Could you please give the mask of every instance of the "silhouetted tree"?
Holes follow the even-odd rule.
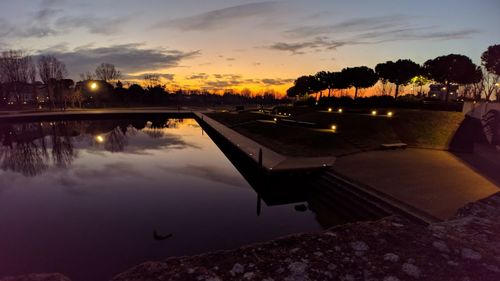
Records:
[[[83,81],[88,81],[95,80],[96,78],[95,74],[90,71],[86,71],[88,72],[80,73],[80,79]]]
[[[418,75],[420,70],[420,66],[416,63],[408,59],[400,59],[395,62],[389,61],[385,63],[378,64],[375,68],[376,72],[381,79],[383,83],[388,81],[396,85],[395,93],[394,97],[397,98],[399,93],[399,86],[408,84],[412,78]]]
[[[320,92],[321,92],[320,99],[322,95],[322,91],[329,89],[328,90],[328,96],[330,96],[331,92],[332,83],[331,78],[331,73],[326,71],[321,71],[317,73],[316,72],[315,78],[317,81],[318,86],[317,87]]]
[[[122,75],[120,71],[116,69],[116,67],[112,64],[107,63],[103,63],[97,67],[95,71],[95,75],[97,79],[102,80],[106,82],[109,82],[120,79]]]
[[[37,66],[40,78],[44,84],[48,84],[50,79],[63,80],[68,74],[65,64],[57,59],[57,58],[51,55],[43,55],[38,58]]]
[[[7,84],[7,97],[11,91],[14,92],[17,103],[21,103],[24,99],[22,92],[27,83],[34,83],[36,78],[36,67],[31,56],[25,54],[21,51],[17,50],[10,50],[2,53],[0,60],[0,71],[3,82]]]
[[[493,46],[489,46],[487,50],[483,53],[481,57],[482,63],[488,71],[488,72],[493,73],[497,75],[500,75],[500,45],[491,45]]]
[[[480,80],[482,77],[479,67],[474,64],[471,59],[464,55],[450,54],[451,55],[442,56],[429,60],[424,63],[424,68],[427,75],[433,80],[446,86],[446,96],[445,101],[448,102],[450,90],[450,85],[454,83],[461,85],[474,83]]]
[[[291,97],[300,96],[305,96],[310,94],[319,92],[322,86],[315,76],[302,76],[298,78],[294,81],[294,86],[287,90],[287,95]]]
[[[342,78],[346,83],[355,88],[355,92],[354,99],[356,99],[358,94],[358,89],[366,88],[371,87],[378,81],[378,77],[376,73],[372,69],[365,66],[360,67],[344,68],[341,72]]]

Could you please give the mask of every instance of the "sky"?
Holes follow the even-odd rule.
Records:
[[[233,0],[19,0],[0,2],[0,50],[20,49],[33,55],[52,54],[65,63],[72,79],[79,80],[79,73],[94,70],[99,63],[112,63],[122,72],[125,80],[135,80],[151,73],[160,74],[163,82],[171,88],[191,89],[198,88],[208,89],[249,88],[255,93],[272,89],[283,93],[298,76],[313,74],[321,70],[338,71],[345,67],[366,65],[373,68],[378,63],[390,60],[409,59],[419,63],[438,56],[453,53],[467,55],[478,65],[481,54],[489,45],[500,44],[500,0],[422,0],[418,1],[396,0],[289,0],[267,1]]]

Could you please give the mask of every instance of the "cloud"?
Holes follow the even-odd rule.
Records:
[[[61,31],[68,31],[72,29],[81,28],[87,29],[87,31],[94,34],[111,35],[117,33],[122,27],[126,20],[125,18],[104,18],[87,15],[86,16],[72,17],[61,17],[55,21],[55,26],[63,27]]]
[[[157,73],[151,72],[153,73],[143,73],[139,75],[126,74],[123,78],[126,80],[127,79],[142,79],[147,75],[154,75],[169,81],[173,81],[175,77],[175,74],[165,73]]]
[[[205,80],[209,78],[209,75],[205,73],[196,73],[198,74],[193,74],[189,76],[186,77],[187,80]]]
[[[192,16],[174,19],[161,22],[154,26],[157,28],[173,28],[185,31],[203,31],[219,29],[231,26],[232,23],[241,21],[243,19],[258,17],[264,17],[279,10],[280,5],[281,6],[279,2],[273,1],[267,1],[265,2],[261,2],[245,4],[219,9],[199,14]]]
[[[394,28],[375,30],[368,32],[355,32],[340,39],[327,36],[319,37],[296,42],[278,42],[265,47],[272,50],[289,52],[295,55],[300,55],[309,52],[321,52],[334,50],[340,47],[353,45],[376,44],[399,41],[426,40],[452,40],[470,38],[471,36],[480,32],[479,30],[471,29],[467,29],[452,31],[440,31],[433,28],[405,27],[403,28]]]
[[[63,4],[67,1],[65,0],[42,0],[41,3],[42,8],[44,6],[55,6]]]
[[[262,79],[261,82],[262,83],[268,86],[276,86],[285,85],[293,82],[295,80],[293,79]]]
[[[84,46],[76,48],[71,51],[62,51],[58,49],[53,49],[43,50],[43,53],[52,54],[65,63],[72,77],[77,77],[80,72],[93,71],[99,64],[104,62],[113,64],[125,74],[130,73],[142,72],[175,67],[182,61],[192,58],[200,54],[200,51],[191,51],[187,52],[175,50],[143,48],[143,44],[123,44],[121,45],[114,45],[107,47],[100,47]]]
[[[347,42],[332,40],[328,40],[328,38],[323,37],[319,37],[312,40],[308,40],[306,41],[289,43],[283,42],[279,42],[269,46],[267,46],[268,49],[282,51],[286,51],[290,52],[294,54],[304,54],[306,50],[310,49],[317,50],[332,50],[345,45]]]
[[[72,16],[68,16],[69,13],[63,8],[64,0],[43,0],[39,9],[30,15],[30,19],[26,21],[13,24],[4,20],[0,21],[2,27],[1,36],[8,36],[14,38],[21,38],[34,37],[39,38],[69,33],[74,29],[82,28],[93,34],[110,35],[119,32],[126,21],[124,17],[100,17],[90,14]]]
[[[206,90],[219,90],[228,89],[246,86],[253,85],[268,87],[276,86],[280,86],[292,83],[295,79],[277,78],[265,78],[261,79],[253,78],[245,78],[244,76],[237,74],[218,74],[208,75],[203,73],[199,76],[205,78],[200,80],[200,87]]]
[[[308,37],[326,34],[361,31],[373,30],[388,29],[398,26],[408,26],[409,24],[406,17],[402,15],[390,15],[387,16],[355,18],[333,24],[323,25],[313,25],[297,27],[286,31],[285,34],[294,37]]]

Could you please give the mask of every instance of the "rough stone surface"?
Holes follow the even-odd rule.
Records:
[[[240,280],[246,273],[251,272],[252,280],[383,280],[391,281],[404,280],[467,280],[500,281],[500,193],[487,198],[465,206],[449,221],[434,224],[427,227],[416,225],[398,217],[389,217],[373,222],[362,222],[334,227],[326,231],[313,234],[297,234],[261,244],[246,246],[236,250],[212,253],[191,257],[173,258],[160,262],[151,262],[137,266],[122,274],[115,277],[112,281],[167,280],[195,280],[186,273],[185,267],[194,268],[201,273],[209,272],[222,280]],[[237,276],[220,273],[230,271],[234,266],[236,260],[246,271]],[[215,264],[221,268],[221,272],[215,272],[208,269]],[[247,268],[250,263],[254,265],[251,269]]]

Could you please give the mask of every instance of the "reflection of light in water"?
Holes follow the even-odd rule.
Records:
[[[95,137],[95,140],[99,143],[103,143],[104,142],[104,138],[100,135],[99,135]]]

